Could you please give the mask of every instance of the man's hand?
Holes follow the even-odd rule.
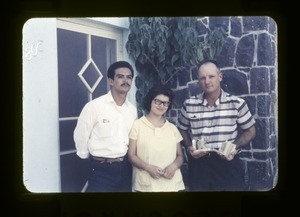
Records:
[[[188,149],[188,153],[190,153],[190,155],[196,159],[197,159],[204,156],[209,153],[208,151],[198,150],[196,150],[193,146],[189,146]]]
[[[227,156],[219,152],[216,153],[223,159],[225,159],[229,161],[233,160],[238,151],[239,150],[234,149],[236,150],[234,150]]]

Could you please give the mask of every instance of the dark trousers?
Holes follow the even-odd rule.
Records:
[[[128,156],[125,156],[124,160],[120,162],[108,163],[102,163],[96,160],[91,157],[89,159],[89,172],[88,187],[86,192],[132,192],[132,166],[128,160]]]
[[[189,156],[189,187],[190,191],[245,191],[246,187],[244,179],[245,170],[241,160],[236,155],[233,160],[229,161],[221,158],[215,153],[211,153],[209,156],[207,155],[198,159],[194,159],[193,157]]]

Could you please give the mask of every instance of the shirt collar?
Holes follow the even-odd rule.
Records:
[[[152,129],[158,128],[156,127],[144,116],[142,116],[141,119],[146,125]],[[165,124],[161,127],[158,129],[162,129],[169,124],[169,122],[166,118],[165,120]]]
[[[229,94],[227,93],[222,89],[221,88],[221,93],[219,97],[216,101],[214,105],[215,106],[217,106],[221,103],[219,102],[224,102],[228,99],[225,97]],[[204,92],[203,92],[199,94],[198,99],[200,100],[200,104],[205,105],[203,106],[208,106],[208,102],[207,101],[204,97]]]
[[[111,93],[111,89],[107,94],[106,97],[106,101],[110,103],[114,103],[117,107],[117,104],[115,102]],[[128,101],[127,97],[123,105],[122,106],[126,105],[127,106],[129,101]]]
[[[221,94],[219,98],[220,102],[226,102],[228,100],[227,97],[229,94],[223,90],[221,88]]]

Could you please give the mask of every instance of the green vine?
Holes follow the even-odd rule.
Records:
[[[130,32],[126,46],[129,57],[133,59],[138,72],[135,82],[138,90],[136,94],[136,99],[138,106],[139,115],[143,115],[142,105],[142,101],[147,91],[155,84],[166,84],[170,83],[178,72],[187,71],[192,66],[196,65],[205,58],[215,59],[220,52],[227,38],[225,31],[221,27],[217,27],[208,32],[204,41],[201,41],[196,30],[197,21],[197,17],[141,17],[139,18],[129,18],[130,25],[129,26]]]

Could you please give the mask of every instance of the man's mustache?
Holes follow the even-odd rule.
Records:
[[[120,86],[130,86],[130,84],[128,83],[124,83]]]

